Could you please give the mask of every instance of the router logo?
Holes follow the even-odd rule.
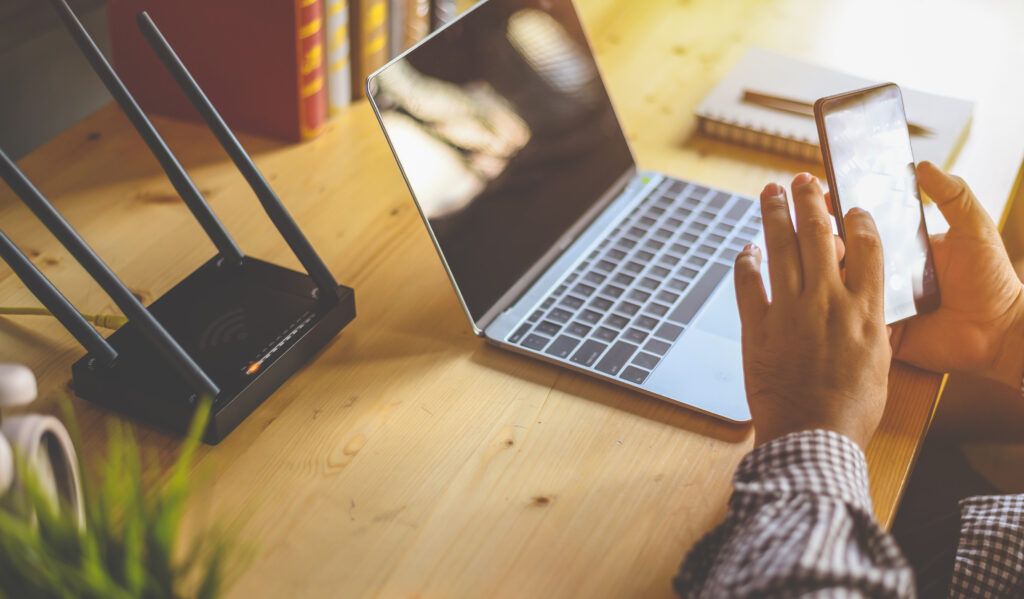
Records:
[[[240,308],[228,312],[216,318],[200,337],[199,346],[200,351],[236,343],[246,340],[249,336],[246,324],[245,311]]]

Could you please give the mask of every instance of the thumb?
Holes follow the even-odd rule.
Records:
[[[924,161],[917,166],[918,181],[923,191],[935,202],[952,229],[970,228],[975,230],[995,226],[990,217],[964,181],[959,177],[947,174],[930,162]]]

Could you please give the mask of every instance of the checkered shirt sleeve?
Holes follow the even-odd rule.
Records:
[[[733,478],[734,490],[725,520],[692,548],[673,583],[678,594],[684,598],[751,597],[913,597],[915,593],[913,575],[894,539],[876,523],[872,511],[865,458],[858,446],[843,436],[830,431],[817,430],[791,434],[756,448],[742,460]]]
[[[953,568],[950,598],[983,598],[1024,597],[1024,495],[980,496],[960,501],[961,521],[961,531]]]

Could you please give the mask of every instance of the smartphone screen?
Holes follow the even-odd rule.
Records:
[[[845,238],[841,215],[853,207],[863,208],[873,216],[880,234],[884,258],[884,293],[885,319],[888,324],[935,309],[939,302],[939,292],[916,174],[915,166],[901,92],[894,83],[820,99],[814,107],[839,233]]]

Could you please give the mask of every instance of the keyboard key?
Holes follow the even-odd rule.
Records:
[[[530,329],[530,323],[525,323],[519,327],[512,335],[508,337],[507,341],[514,344],[519,342],[523,337]]]
[[[690,250],[691,246],[685,244],[679,243],[674,243],[669,247],[669,251],[676,252],[676,253],[684,255]]]
[[[654,236],[663,239],[667,239],[671,237],[673,233],[672,231],[664,228],[659,228],[654,232]]]
[[[738,250],[732,249],[730,248],[723,251],[720,258],[730,261],[734,261],[738,255]]]
[[[683,324],[688,324],[699,309],[704,304],[721,281],[729,271],[729,267],[714,262],[696,283],[668,318],[673,321]]]
[[[573,310],[576,310],[584,304],[584,300],[576,297],[567,295],[559,302],[561,306],[562,305],[568,307]]]
[[[694,185],[694,186],[691,192],[691,196],[696,196],[701,199],[709,193],[710,189],[706,187],[698,185]]]
[[[682,225],[683,221],[679,218],[675,217],[670,217],[666,219],[664,224],[668,227],[675,229]]]
[[[579,316],[579,319],[583,321],[591,324],[595,324],[600,321],[602,315],[599,313],[588,309],[584,309]]]
[[[636,246],[637,242],[627,237],[619,238],[615,245],[618,247],[626,249],[631,249]]]
[[[592,366],[608,346],[604,343],[593,340],[588,340],[581,345],[579,350],[570,358],[572,362],[586,366]]]
[[[745,198],[737,198],[737,200],[728,211],[725,218],[732,222],[738,221],[754,203],[753,201]]]
[[[666,265],[670,267],[675,266],[681,259],[670,254],[664,254],[659,258],[659,262]]]
[[[701,203],[699,198],[690,197],[684,200],[684,205],[693,208],[699,206]]]
[[[712,199],[709,204],[714,209],[718,210],[724,207],[728,201],[731,196],[729,194],[722,192],[717,192]]]
[[[548,319],[556,323],[565,323],[572,317],[572,313],[568,311],[564,310],[560,308],[554,308],[548,315]]]
[[[665,315],[669,309],[667,306],[660,304],[652,302],[646,306],[644,311],[649,314],[653,314],[660,317]]]
[[[675,179],[672,179],[670,184],[668,188],[668,193],[674,196],[678,196],[685,189],[686,183],[683,181]]]
[[[629,321],[629,319],[623,316],[616,314],[612,314],[607,317],[604,322],[606,324],[616,328],[616,329],[620,329],[624,328]]]
[[[638,223],[639,223],[646,227],[650,227],[656,224],[656,220],[647,216],[642,216],[638,219]]]
[[[639,239],[645,236],[647,231],[635,226],[631,226],[627,232],[627,234],[631,235]]]
[[[559,332],[561,328],[561,326],[550,321],[545,320],[536,326],[536,331],[545,335],[552,336]]]
[[[583,282],[579,283],[573,288],[572,293],[584,297],[588,297],[593,294],[596,288]]]
[[[675,278],[669,280],[667,286],[678,291],[685,291],[689,285],[689,283],[685,281]]]
[[[618,332],[612,329],[605,327],[600,327],[594,332],[594,337],[603,341],[612,341],[618,336]]]
[[[688,267],[684,267],[679,270],[678,275],[682,278],[687,280],[691,280],[696,277],[699,271]]]
[[[696,217],[698,221],[706,224],[710,224],[715,218],[715,214],[706,210],[699,213],[697,217]]]
[[[606,275],[601,274],[595,271],[591,271],[584,276],[584,280],[594,284],[600,284],[607,278]]]
[[[622,260],[626,256],[626,252],[618,249],[609,249],[606,255],[612,260],[618,262]]]
[[[695,234],[687,232],[682,235],[681,238],[682,241],[691,244],[695,242],[699,239],[699,236]]]
[[[644,347],[645,351],[661,356],[665,354],[671,348],[671,344],[655,338],[651,338]]]
[[[634,320],[634,325],[647,330],[651,330],[658,324],[658,320],[649,316],[644,316],[642,315]]]
[[[561,285],[560,285],[554,290],[553,295],[558,296],[562,294],[566,291],[567,287],[567,286],[563,284]]]
[[[692,255],[687,259],[687,263],[694,266],[701,267],[707,263],[707,259],[696,255]]]
[[[759,231],[751,226],[746,226],[741,229],[740,233],[747,238],[751,239],[757,235]]]
[[[638,250],[634,256],[637,260],[646,263],[650,262],[654,258],[654,254],[645,250]]]
[[[561,335],[547,348],[546,353],[561,358],[566,358],[580,342],[579,340],[565,335]]]
[[[662,290],[657,294],[656,299],[667,304],[673,304],[679,299],[679,295],[675,293],[666,290]]]
[[[533,333],[531,333],[523,340],[522,345],[525,347],[535,350],[540,350],[547,345],[549,339]]]
[[[669,269],[659,266],[653,266],[648,272],[649,276],[659,279],[663,279],[669,275],[671,271]]]
[[[634,366],[627,366],[620,377],[636,384],[642,384],[650,374],[649,371],[643,370]]]
[[[689,225],[688,230],[695,232],[704,232],[707,228],[707,224],[701,222],[695,221]]]
[[[600,297],[596,297],[591,300],[589,305],[597,310],[601,312],[605,312],[609,310],[613,304],[612,301],[605,298]]]
[[[637,313],[640,309],[640,305],[631,302],[625,301],[620,302],[616,308],[616,311],[631,316]]]
[[[647,240],[644,244],[645,247],[652,249],[656,251],[660,250],[664,247],[664,243],[653,238]]]
[[[541,305],[541,309],[545,310],[549,308],[553,305],[555,301],[555,297],[548,297]]]
[[[665,213],[665,209],[657,206],[651,206],[647,211],[647,215],[653,217],[657,217],[662,215]]]
[[[577,321],[572,323],[566,328],[566,332],[573,335],[580,337],[586,337],[593,328]]]
[[[613,279],[614,283],[624,286],[629,286],[635,279],[635,277],[624,273],[618,273]]]
[[[656,289],[659,285],[659,281],[648,277],[643,277],[640,281],[639,285],[648,289]]]
[[[643,303],[647,301],[651,296],[651,294],[647,292],[640,289],[634,289],[627,295],[631,299]]]
[[[660,360],[658,356],[643,352],[639,352],[633,361],[633,364],[651,370],[657,365]]]
[[[623,267],[625,271],[635,273],[639,273],[644,269],[644,265],[636,262],[630,261]]]
[[[616,265],[612,262],[605,260],[600,260],[595,266],[596,269],[602,270],[606,272],[610,272],[614,270]]]
[[[706,256],[710,256],[714,254],[717,248],[711,245],[707,244],[701,244],[697,249],[698,253]]]
[[[620,341],[615,343],[601,359],[596,366],[597,370],[613,376],[617,374],[637,350],[638,346],[624,341]]]
[[[666,322],[654,333],[655,336],[669,341],[675,341],[684,329],[679,326]]]
[[[643,342],[647,337],[648,333],[640,330],[636,328],[631,327],[627,329],[623,335],[623,339],[639,344]]]
[[[528,319],[528,323],[529,322],[533,323],[538,321],[544,314],[543,310],[538,309],[534,311]]]
[[[623,294],[624,290],[623,288],[612,284],[608,284],[601,290],[601,294],[613,298],[618,298]]]
[[[572,273],[566,278],[564,282],[567,284],[571,284],[572,283],[578,278],[578,274],[576,273]]]

